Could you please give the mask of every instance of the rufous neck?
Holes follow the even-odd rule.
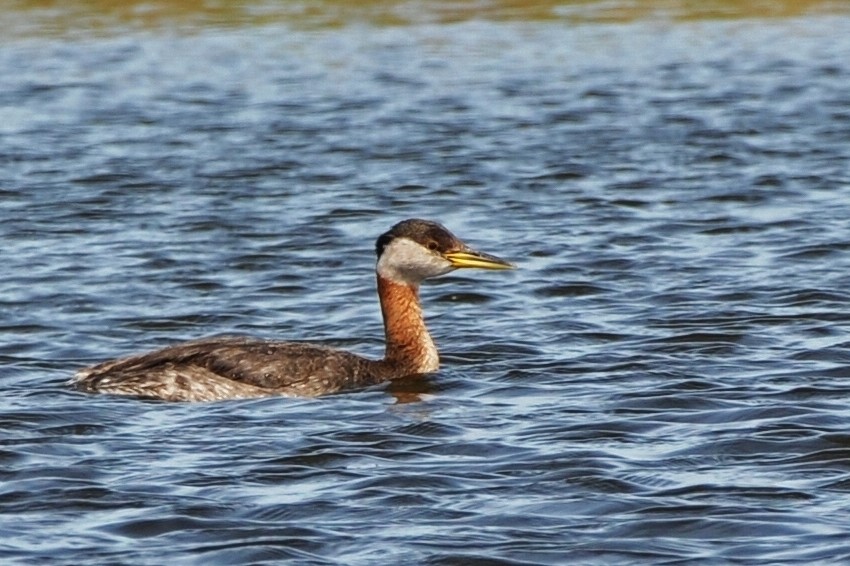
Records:
[[[386,344],[385,362],[396,367],[405,374],[427,373],[436,371],[439,366],[439,355],[425,324],[418,294],[418,285],[394,281],[379,274],[377,278],[378,292],[380,300],[385,328]]]

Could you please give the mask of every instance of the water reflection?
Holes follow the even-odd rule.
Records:
[[[425,375],[412,375],[394,381],[389,383],[386,389],[387,393],[393,396],[397,404],[417,403],[422,401],[429,396],[437,393],[439,389],[435,383],[433,376]]]

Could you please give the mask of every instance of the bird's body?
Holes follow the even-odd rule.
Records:
[[[79,372],[75,377],[77,387],[87,391],[128,395],[174,401],[211,401],[236,398],[251,398],[271,395],[298,396],[315,396],[382,382],[391,378],[392,374],[380,361],[370,360],[348,352],[313,344],[269,341],[237,336],[222,336],[186,342],[152,352],[100,364]]]
[[[435,372],[439,366],[438,352],[426,328],[418,296],[419,282],[461,267],[507,269],[513,266],[499,258],[473,251],[439,224],[413,218],[399,223],[377,240],[377,284],[386,334],[386,351],[383,360],[372,360],[344,351],[307,343],[270,341],[241,337],[215,337],[182,343],[156,351],[103,363],[78,371],[71,383],[80,390],[176,401],[203,401],[270,396],[316,396],[375,384],[410,375]]]

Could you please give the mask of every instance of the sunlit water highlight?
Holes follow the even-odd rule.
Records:
[[[850,18],[809,16],[786,20],[573,26],[563,22],[454,24],[297,31],[281,26],[198,30],[190,35],[152,31],[74,40],[25,38],[0,46],[3,83],[0,116],[0,230],[4,276],[0,278],[0,559],[23,564],[457,564],[790,563],[850,559],[850,338],[850,171]],[[471,243],[520,263],[517,273],[449,275],[422,290],[445,367],[435,376],[317,400],[270,399],[213,404],[168,404],[77,394],[63,385],[74,369],[90,362],[209,334],[234,333],[317,341],[380,356],[382,335],[372,276],[374,237],[401,217],[437,218]]]

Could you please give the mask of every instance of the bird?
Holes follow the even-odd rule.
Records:
[[[423,281],[458,269],[475,268],[498,270],[514,269],[515,265],[496,256],[474,250],[436,221],[411,218],[397,223],[378,237],[375,245],[377,290],[383,319],[386,345],[383,359],[374,360],[346,351],[312,343],[278,341],[239,336],[218,336],[183,342],[154,351],[103,362],[77,371],[69,383],[80,391],[168,401],[203,402],[276,396],[293,397],[313,397],[366,387],[407,376],[433,373],[439,369],[439,353],[425,323],[418,289]]]

